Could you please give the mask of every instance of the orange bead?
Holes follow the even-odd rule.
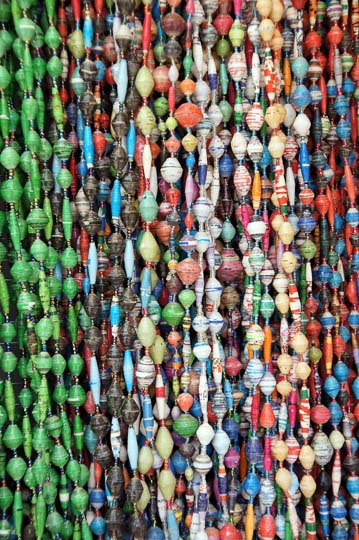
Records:
[[[270,403],[264,403],[260,414],[260,420],[259,418],[260,423],[263,428],[269,429],[273,427],[275,423],[275,418],[272,407]]]
[[[191,79],[184,79],[184,80],[180,82],[179,87],[180,91],[186,96],[188,95],[192,95],[194,93],[195,89],[196,86],[194,81]]]

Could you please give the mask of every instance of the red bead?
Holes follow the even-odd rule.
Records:
[[[236,527],[232,524],[230,523],[226,523],[220,530],[220,540],[241,540],[242,536],[239,530],[235,528]]]
[[[242,367],[242,365],[238,358],[231,356],[232,357],[228,357],[225,361],[225,369],[226,373],[229,377],[233,376],[237,376],[240,371]]]
[[[258,535],[260,539],[261,540],[271,540],[274,538],[276,530],[276,526],[275,521],[272,515],[268,514],[264,514],[266,515],[263,515],[260,521],[258,529]]]

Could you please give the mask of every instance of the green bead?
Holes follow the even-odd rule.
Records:
[[[232,115],[233,110],[229,102],[223,99],[219,103],[219,107],[222,113],[223,117],[223,122],[228,123]]]
[[[19,296],[16,306],[19,313],[25,315],[33,313],[34,307],[34,303],[32,294],[26,291],[22,291]]]
[[[10,524],[6,519],[2,519],[1,521],[0,519],[0,526],[1,536],[2,540],[9,540],[11,536],[12,528]],[[17,530],[16,533],[17,535]]]
[[[59,46],[61,42],[61,37],[59,33],[53,25],[50,25],[45,34],[45,42],[47,46],[51,49],[57,49]]]
[[[44,451],[48,449],[49,445],[48,435],[47,432],[43,426],[35,426],[33,432],[33,437],[32,442],[34,450],[38,451],[39,452]],[[33,411],[34,413],[34,408]]]
[[[84,435],[84,441],[85,445],[89,452],[93,454],[95,451],[97,447],[98,443],[98,439],[95,433],[92,431],[90,426],[88,425],[85,430]]]
[[[64,280],[62,289],[64,294],[68,299],[73,300],[76,295],[77,295],[78,291],[78,286],[76,280],[72,277],[68,277]]]
[[[16,331],[15,326],[11,323],[5,323],[1,325],[0,330],[0,337],[4,342],[9,343],[13,340],[16,335]]]
[[[10,424],[7,428],[4,434],[3,438],[3,442],[5,446],[9,449],[14,450],[18,448],[23,442],[23,435],[20,430],[18,426],[15,424]]]
[[[27,409],[32,405],[34,398],[32,391],[29,388],[25,387],[20,392],[18,396],[19,400],[20,403],[23,408],[23,409]]]
[[[44,317],[36,324],[35,329],[36,335],[38,336],[41,341],[46,341],[51,337],[53,329],[53,327],[52,323],[50,319],[46,317]],[[50,366],[49,370],[50,368],[51,370],[51,364]],[[50,360],[51,362],[51,357]]]
[[[2,511],[6,511],[11,505],[13,501],[13,495],[10,489],[6,486],[1,486],[0,489],[0,508]]]
[[[46,63],[45,61],[42,57],[38,56],[34,58],[33,57],[32,63],[33,71],[35,79],[40,80],[44,78],[46,71]]]
[[[78,452],[81,453],[83,449],[84,443],[84,434],[82,422],[81,418],[79,414],[74,415],[73,426],[73,432],[75,447]]]
[[[14,457],[9,460],[6,469],[10,477],[15,481],[20,481],[21,479],[24,475],[27,469],[27,465],[23,458],[19,457]]]
[[[31,468],[28,468],[26,472],[23,480],[25,485],[30,489],[34,489],[36,486],[36,481],[35,477],[32,466]]]
[[[62,529],[61,532],[61,536],[63,539],[64,540],[69,540],[73,538],[73,534],[74,528],[72,522],[69,520],[65,520],[63,523]]]
[[[3,1],[5,2],[1,2],[0,7],[0,22],[5,23],[9,21],[11,17],[11,10],[10,3],[7,1]]]
[[[73,219],[70,201],[66,196],[63,200],[62,217],[63,231],[65,240],[69,242],[71,240],[73,224]],[[72,177],[70,173],[71,178],[72,180]]]
[[[83,488],[79,487],[75,487],[71,495],[71,504],[73,513],[76,515],[86,512],[88,504],[88,493]]]
[[[5,351],[3,355],[1,361],[1,369],[5,372],[10,373],[14,371],[15,371],[17,364],[17,359],[15,354],[11,351]],[[4,341],[6,341],[5,338]]]
[[[71,406],[76,407],[81,407],[86,401],[86,395],[85,391],[82,386],[78,385],[74,385],[70,388],[68,396],[67,401]]]
[[[69,459],[69,457],[68,453],[65,449],[61,444],[56,444],[51,454],[51,460],[54,465],[61,468],[65,466]]]
[[[17,260],[12,266],[10,270],[10,274],[14,281],[18,283],[22,281],[26,282],[29,278],[32,272],[32,271],[31,267],[29,263],[23,260]]]
[[[68,462],[68,463],[66,467],[66,474],[70,480],[74,482],[78,482],[81,473],[81,469],[80,465],[76,460],[72,459]]]
[[[189,77],[193,64],[193,60],[191,54],[186,54],[186,55],[183,60],[183,66],[186,78],[187,77]]]
[[[84,362],[82,357],[78,354],[72,354],[69,359],[68,362],[68,367],[72,376],[74,377],[78,377],[81,373],[82,371],[84,366]]]
[[[51,415],[46,419],[45,423],[45,427],[49,435],[50,435],[55,438],[57,438],[60,436],[62,427],[61,421],[59,417],[55,415]]]
[[[61,263],[64,268],[66,268],[70,269],[76,266],[77,264],[77,255],[74,249],[70,247],[67,247],[63,252],[61,256]]]
[[[59,404],[63,404],[66,402],[68,395],[66,389],[62,383],[57,383],[59,384],[56,384],[52,394],[52,398],[55,403]]]
[[[0,265],[3,262],[7,255],[7,250],[3,243],[1,241],[0,244]]]
[[[85,464],[81,463],[80,466],[80,474],[79,481],[78,481],[80,486],[83,487],[87,485],[89,478],[89,470],[86,466]]]
[[[57,251],[51,246],[49,246],[47,252],[44,262],[45,267],[49,270],[54,270],[56,266],[59,259],[59,257]]]
[[[8,71],[4,66],[0,66],[0,89],[4,90],[9,86],[11,79],[11,77]]]
[[[184,316],[185,312],[182,306],[177,302],[170,302],[163,308],[162,312],[162,316],[165,321],[171,326],[178,326],[182,320]]]
[[[30,167],[32,159],[31,151],[27,150],[23,152],[20,157],[20,166],[23,171],[27,174],[30,174]]]
[[[2,151],[0,157],[0,162],[3,167],[8,170],[15,169],[18,165],[20,161],[20,157],[19,155],[13,147],[7,146]]]
[[[32,468],[36,482],[39,484],[43,484],[44,483],[47,476],[49,467],[48,466],[45,461],[43,457],[39,456],[40,457],[37,457],[33,464]]]
[[[43,493],[45,502],[47,505],[52,504],[54,504],[55,501],[57,496],[57,487],[55,483],[55,482],[48,480],[44,483],[43,488]]]
[[[181,414],[176,420],[173,425],[173,428],[180,436],[185,438],[193,436],[196,432],[198,428],[198,422],[192,415],[188,414]]]
[[[158,205],[152,191],[145,191],[142,196],[141,201],[139,207],[140,214],[142,218],[145,222],[150,223],[156,219],[158,211]]]
[[[60,376],[63,374],[66,367],[66,361],[63,356],[59,353],[57,353],[53,355],[52,360],[52,365],[51,369],[55,376]]]
[[[47,224],[48,222],[48,218],[44,211],[40,208],[34,208],[29,214],[26,221],[28,226],[34,229],[35,230],[39,229],[40,230],[44,228]]]
[[[0,427],[2,428],[6,423],[8,419],[8,415],[5,408],[1,405],[0,406]]]
[[[303,244],[299,247],[299,251],[302,256],[309,261],[310,260],[316,255],[317,249],[315,243],[308,239],[303,242]]]
[[[159,117],[163,117],[167,114],[169,109],[168,104],[168,99],[163,96],[161,96],[154,101],[153,105],[155,114]]]
[[[160,41],[158,41],[158,42],[153,48],[154,55],[157,62],[160,63],[165,61],[166,57],[164,48],[164,44]]]
[[[41,239],[37,238],[32,244],[30,250],[31,255],[39,262],[43,262],[47,256],[48,248],[47,246]]]
[[[60,76],[62,72],[63,67],[60,59],[57,55],[53,55],[50,59],[47,64],[47,71],[52,78],[56,78]]]
[[[69,159],[73,151],[73,148],[71,143],[65,139],[64,138],[60,138],[54,145],[53,147],[53,151],[56,156],[61,160],[65,161]]]
[[[34,49],[41,49],[43,46],[45,42],[44,37],[44,33],[38,24],[36,24],[35,27],[35,34],[31,41],[31,44]]]
[[[57,512],[53,511],[49,513],[49,514],[46,521],[46,527],[50,532],[53,535],[59,535],[61,532],[63,524],[63,519],[61,515]]]
[[[223,36],[222,39],[218,40],[216,44],[216,51],[219,57],[224,58],[229,54],[231,47],[228,41]]]
[[[35,34],[35,24],[31,19],[24,17],[25,18],[21,18],[15,26],[16,32],[21,40],[24,42],[30,42],[33,38]]]
[[[85,82],[80,75],[79,71],[79,67],[76,67],[73,72],[70,83],[72,89],[76,96],[80,97],[85,91],[87,87],[86,83]]]
[[[47,513],[46,510],[46,505],[42,491],[37,496],[35,507],[35,527],[37,538],[42,539],[44,534],[46,518]]]
[[[47,280],[49,289],[50,296],[53,297],[57,296],[61,292],[62,288],[61,284],[57,278],[56,276],[48,276]]]

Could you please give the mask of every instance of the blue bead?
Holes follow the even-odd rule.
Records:
[[[181,455],[179,451],[177,451],[172,455],[171,459],[171,463],[174,469],[177,474],[184,474],[185,471],[187,467],[187,462],[185,458]]]
[[[68,122],[73,126],[77,125],[76,124],[77,114],[77,107],[75,103],[70,103],[67,108],[67,110]]]
[[[331,423],[334,425],[339,425],[342,419],[343,415],[343,413],[339,405],[336,401],[331,401],[328,408],[331,414]]]
[[[248,496],[253,497],[254,497],[258,494],[260,486],[259,480],[256,474],[252,472],[248,473],[244,481],[243,486],[244,491],[246,492]]]
[[[163,531],[158,527],[151,527],[146,533],[146,537],[145,535],[146,540],[165,540],[165,535]]]
[[[301,109],[306,107],[311,103],[312,99],[311,95],[308,89],[303,85],[298,85],[293,95],[292,100],[293,104],[296,108]]]
[[[263,152],[262,157],[259,163],[259,167],[263,168],[263,169],[267,168],[270,163],[271,165],[272,159],[272,158],[269,152],[268,147],[267,145],[263,145]]]
[[[238,437],[239,433],[239,423],[232,417],[227,417],[223,422],[223,428],[226,432],[230,439],[236,441]]]
[[[358,225],[359,221],[359,211],[355,210],[357,211],[351,211],[346,213],[345,218],[346,221],[350,226],[355,227]]]
[[[340,119],[337,125],[336,130],[338,137],[342,140],[349,140],[351,133],[351,127],[350,122],[344,119]]]
[[[339,334],[343,339],[347,344],[350,339],[351,339],[351,335],[349,329],[346,327],[342,325],[339,328]]]
[[[352,328],[356,328],[359,327],[359,312],[355,310],[352,310],[349,314],[347,321]]]
[[[325,284],[329,282],[330,278],[332,277],[333,271],[328,264],[323,264],[319,266],[318,273],[318,277],[321,282],[321,283]]]
[[[97,59],[94,62],[97,68],[97,74],[95,78],[96,81],[100,81],[104,79],[106,71],[106,68],[102,61],[101,61]]]
[[[329,397],[334,398],[338,395],[340,389],[340,385],[336,378],[334,376],[330,376],[325,379],[324,384],[324,390],[328,395]]]
[[[228,153],[225,153],[222,157],[219,162],[219,171],[221,176],[226,177],[230,176],[234,171],[234,166],[233,162]]]
[[[333,530],[332,532],[332,536],[333,540],[347,540],[348,538],[348,533],[346,529],[345,529],[343,525],[336,525]]]
[[[311,96],[312,104],[315,105],[319,105],[322,98],[322,93],[320,90],[319,86],[315,84],[313,84],[309,87],[309,91]]]
[[[79,175],[79,176],[84,177],[86,176],[88,171],[86,161],[83,159],[81,159],[78,164],[77,167],[77,171]]]
[[[334,218],[334,224],[335,232],[340,232],[344,225],[344,220],[342,216],[337,213],[335,213]]]
[[[195,158],[193,154],[194,153],[189,153],[186,159],[186,164],[188,169],[192,169],[194,166],[196,162]]]
[[[190,409],[190,412],[194,417],[199,418],[202,416],[202,412],[200,403],[198,399],[194,399],[193,403]]]
[[[355,476],[349,476],[347,481],[346,484],[347,489],[352,497],[356,500],[359,496],[359,478]]]
[[[343,94],[347,97],[351,97],[354,91],[354,84],[352,80],[348,77],[347,77],[343,79],[342,90]]]
[[[339,255],[341,255],[343,252],[345,248],[345,241],[341,238],[339,238],[336,243],[334,247],[334,251]]]
[[[358,253],[354,253],[352,258],[350,266],[352,270],[353,271],[358,272],[359,270],[359,255]]]
[[[345,382],[348,376],[349,372],[349,370],[345,363],[341,361],[339,361],[334,367],[334,375],[338,381],[338,382],[343,383]]]
[[[263,460],[263,457],[264,453],[262,445],[260,441],[257,437],[254,437],[249,440],[248,441],[245,448],[245,451],[248,462],[252,464],[256,464]]]
[[[298,222],[299,229],[304,232],[310,233],[316,226],[316,222],[315,218],[311,215],[306,215],[302,217],[301,217]]]
[[[100,516],[96,516],[91,523],[90,528],[93,533],[98,536],[104,534],[106,529],[106,522],[104,518]]]
[[[331,516],[336,520],[340,520],[344,519],[347,513],[346,509],[343,503],[339,500],[335,500],[332,504],[330,512]]]
[[[104,490],[103,490],[99,488],[95,488],[94,490],[93,488],[89,494],[89,500],[90,502],[93,506],[101,504],[101,505],[105,503],[106,498]]]
[[[351,440],[352,450],[353,454],[355,454],[359,447],[359,440],[358,442],[357,438],[353,437]]]
[[[334,271],[329,281],[329,285],[333,288],[339,288],[342,282],[342,278],[341,274],[337,271]]]
[[[338,95],[336,99],[334,104],[334,108],[338,115],[346,115],[349,109],[349,105],[348,101],[346,97],[342,95]]]
[[[334,79],[330,79],[327,84],[327,96],[331,98],[336,98],[337,96],[337,87]]]
[[[349,513],[351,520],[359,522],[359,505],[358,503],[354,503],[351,507],[349,511]]]
[[[98,195],[97,197],[100,202],[105,202],[108,198],[110,195],[111,191],[109,186],[105,181],[101,180],[99,183],[99,188]]]

